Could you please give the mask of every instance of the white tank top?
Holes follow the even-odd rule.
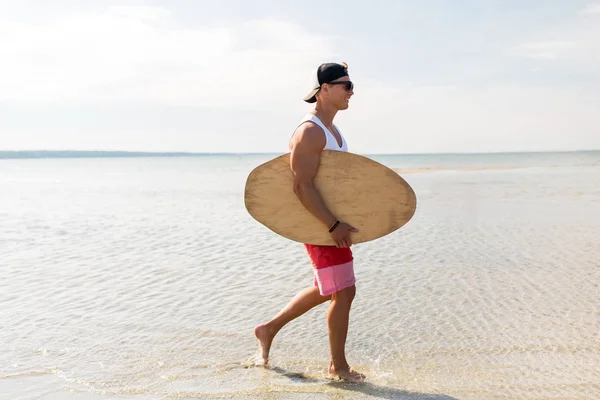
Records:
[[[320,126],[323,130],[325,135],[326,141],[325,145],[324,150],[328,150],[341,151],[348,152],[348,147],[346,141],[337,126],[334,125],[340,136],[342,141],[342,146],[340,147],[335,137],[326,127],[320,120],[318,117],[313,114],[309,113],[301,120],[300,125],[305,122],[310,121],[315,123]]]

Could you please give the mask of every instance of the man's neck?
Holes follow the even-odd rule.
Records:
[[[325,126],[332,126],[337,110],[333,108],[320,105],[316,105],[313,112]]]

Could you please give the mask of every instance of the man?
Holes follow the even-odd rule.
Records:
[[[263,365],[267,365],[270,348],[273,338],[284,325],[318,305],[330,300],[327,317],[331,356],[329,371],[330,376],[355,382],[364,380],[365,376],[351,369],[345,357],[345,345],[348,328],[350,308],[355,295],[355,279],[353,267],[351,232],[357,232],[357,229],[338,219],[327,208],[319,193],[314,186],[313,179],[318,169],[322,150],[347,151],[347,142],[333,123],[337,111],[348,109],[350,97],[354,94],[353,85],[349,78],[346,64],[327,63],[319,66],[314,77],[312,89],[303,100],[309,103],[316,103],[314,110],[305,116],[295,131],[289,143],[290,153],[290,166],[293,173],[293,189],[303,205],[323,223],[323,228],[328,230],[336,245],[327,247],[304,244],[313,266],[314,276],[313,286],[298,293],[283,310],[270,321],[255,328]]]

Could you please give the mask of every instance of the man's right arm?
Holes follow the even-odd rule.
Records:
[[[337,219],[326,206],[322,198],[316,188],[313,181],[319,167],[321,152],[325,145],[325,139],[323,134],[318,126],[311,126],[304,123],[295,135],[291,151],[290,160],[290,164],[293,175],[293,190],[304,206],[324,224],[328,227],[332,225]]]
[[[296,194],[303,205],[324,224],[326,230],[336,222],[336,217],[326,206],[320,194],[314,184],[314,179],[319,167],[321,154],[326,142],[322,131],[320,127],[309,124],[304,124],[299,129],[294,136],[291,146],[290,162],[293,175],[293,189]],[[340,221],[340,223],[334,231],[332,235],[334,240],[339,247],[348,247],[352,244],[349,235],[349,231],[356,231],[354,228]]]

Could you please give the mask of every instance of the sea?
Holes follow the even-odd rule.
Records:
[[[351,311],[346,350],[349,365],[368,376],[366,383],[351,384],[328,379],[329,351],[326,302],[286,325],[273,341],[269,366],[256,366],[257,344],[252,329],[276,315],[300,290],[313,285],[312,267],[303,246],[271,232],[248,214],[243,199],[246,178],[252,169],[278,154],[139,155],[6,156],[0,160],[0,399],[329,399],[482,400],[505,399],[600,400],[600,151],[541,153],[365,155],[397,171],[413,188],[417,197],[417,212],[404,227],[382,238],[353,246],[357,293]]]

